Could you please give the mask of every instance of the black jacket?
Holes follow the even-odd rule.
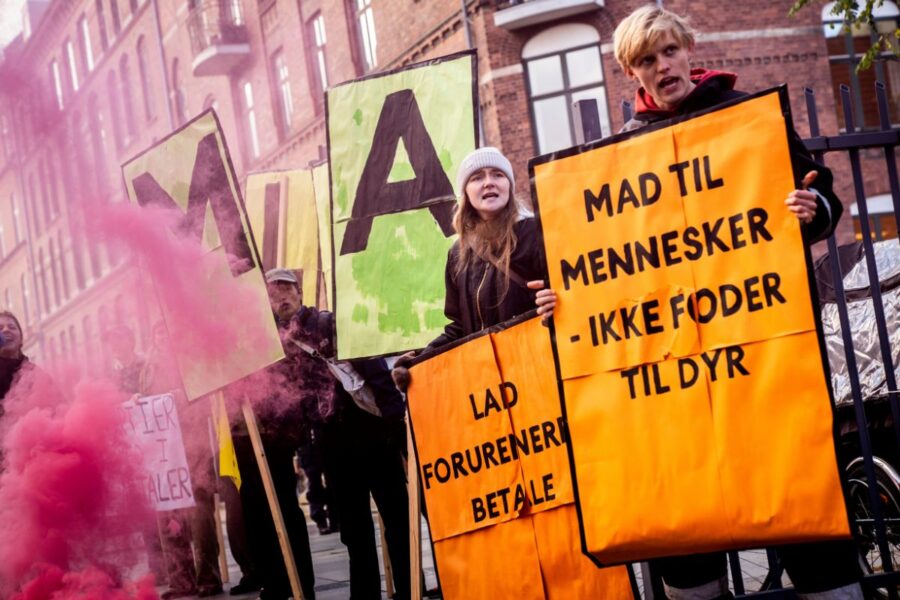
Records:
[[[699,69],[692,70],[691,78],[697,85],[674,111],[665,111],[645,106],[643,90],[638,90],[636,103],[638,108],[632,119],[623,126],[622,131],[627,132],[665,119],[689,114],[716,106],[731,100],[747,96],[747,93],[733,89],[736,78],[733,74],[712,72]],[[816,215],[811,223],[803,226],[808,240],[812,242],[827,238],[833,231],[843,211],[842,203],[833,190],[833,176],[831,170],[814,160],[795,130],[791,126],[788,137],[795,183],[798,187],[806,173],[813,170],[818,171],[818,176],[810,187],[820,194]]]
[[[459,241],[455,242],[449,251],[445,274],[446,293],[445,302],[445,315],[450,321],[444,332],[429,345],[429,349],[441,346],[534,309],[535,292],[524,286],[524,282],[545,278],[544,255],[538,236],[537,226],[533,216],[518,221],[513,228],[518,242],[510,260],[510,271],[515,274],[509,282],[509,289],[503,294],[505,274],[488,262],[474,256],[471,266],[462,273],[456,274],[456,268],[459,258]],[[514,280],[520,278],[521,283]]]

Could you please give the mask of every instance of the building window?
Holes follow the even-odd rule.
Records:
[[[870,233],[873,241],[879,241],[898,238],[897,217],[894,212],[891,194],[882,194],[865,199],[868,212],[868,217]],[[850,206],[857,241],[863,239],[863,233],[857,203]]]
[[[49,264],[53,286],[53,293],[54,305],[57,306],[61,305],[62,300],[61,289],[58,266],[58,256],[55,241],[52,237],[49,241],[49,246],[48,250],[49,256]]]
[[[255,159],[259,157],[260,153],[256,116],[252,87],[250,82],[244,82],[242,85],[244,114],[247,131],[248,147],[250,158]]]
[[[80,84],[77,68],[75,50],[74,45],[70,39],[66,39],[64,46],[65,55],[68,65],[68,72],[71,92],[77,92]]]
[[[868,24],[845,27],[843,21],[831,12],[836,2],[829,2],[822,9],[823,26],[828,49],[832,83],[839,126],[845,128],[840,92],[840,85],[846,85],[850,88],[853,118],[856,128],[879,128],[879,121],[875,85],[876,80],[885,83],[888,102],[888,114],[892,124],[900,123],[900,63],[890,50],[882,51],[877,57],[870,69],[857,73],[856,68],[865,52],[876,41],[878,33],[887,33],[891,38],[900,26],[900,10],[895,2],[886,0],[873,8],[873,27]]]
[[[89,125],[88,129],[92,147],[93,159],[93,171],[96,178],[97,190],[101,190],[105,188],[105,181],[107,165],[107,136],[103,114],[100,109],[98,98],[95,94],[92,94],[88,105],[88,121]]]
[[[308,56],[311,63],[308,68],[316,74],[310,80],[312,84],[312,94],[317,114],[321,112],[324,102],[324,92],[328,86],[325,49],[326,43],[326,36],[323,16],[318,12],[308,23],[306,35],[308,50]]]
[[[67,264],[65,247],[62,232],[57,235],[58,255],[63,297],[68,300],[70,293],[69,278]]]
[[[184,124],[187,120],[184,94],[181,85],[181,81],[180,66],[177,58],[172,61],[172,100],[177,127]]]
[[[46,276],[47,266],[44,250],[43,248],[39,249],[38,279],[41,287],[44,312],[49,314],[50,310],[50,294]]]
[[[371,0],[353,0],[355,8],[357,35],[363,61],[363,70],[366,72],[371,71],[377,64],[377,43],[373,13],[371,4]]]
[[[26,274],[20,274],[20,285],[22,296],[22,307],[23,317],[26,324],[30,324],[32,321],[30,306],[30,294],[27,282]]]
[[[100,35],[101,49],[105,52],[108,48],[109,42],[106,25],[103,0],[95,0],[95,4],[99,31]]]
[[[28,200],[30,204],[32,218],[31,223],[33,236],[37,238],[41,230],[41,226],[39,212],[39,204],[37,194],[37,187],[35,175],[33,173],[29,179]]]
[[[128,63],[128,56],[123,54],[120,60],[120,74],[120,88],[122,91],[122,97],[126,129],[128,135],[129,141],[135,139],[137,135],[137,128],[135,116],[133,93],[131,83],[130,69]]]
[[[149,121],[153,119],[153,108],[152,93],[149,78],[148,63],[146,53],[146,44],[145,39],[142,35],[138,40],[136,50],[143,102],[146,120]]]
[[[125,145],[125,138],[122,126],[121,115],[119,108],[119,87],[114,70],[110,70],[107,77],[107,88],[108,100],[110,107],[113,133],[116,149],[121,150]]]
[[[38,164],[40,179],[39,183],[45,227],[49,227],[52,220],[52,211],[50,206],[49,179],[47,163],[43,161]]]
[[[22,234],[19,209],[15,194],[11,194],[10,201],[12,206],[14,237],[16,245],[22,242]]]
[[[603,135],[611,134],[604,78],[602,70],[599,35],[593,27],[583,24],[565,24],[543,31],[526,42],[522,55],[525,72],[534,141],[539,155],[571,146],[575,143],[573,105],[575,101],[593,99],[597,101]]]
[[[278,107],[277,113],[280,121],[280,132],[283,137],[287,135],[291,129],[294,109],[288,69],[283,52],[280,50],[273,55],[272,61],[273,77],[276,82],[277,90],[276,96]]]
[[[118,7],[117,0],[110,0],[110,8],[113,31],[114,35],[118,35],[121,30],[121,24]]]
[[[57,107],[61,111],[64,107],[64,94],[60,69],[57,59],[53,59],[50,64],[50,76],[53,83],[56,97]]]
[[[86,16],[82,15],[79,20],[79,26],[80,39],[79,48],[83,72],[88,73],[94,69],[94,61],[91,43],[89,26]]]
[[[53,221],[59,216],[60,208],[58,195],[59,189],[57,179],[57,174],[52,156],[48,152],[46,167],[46,177],[48,181],[49,189],[49,215],[48,220]]]
[[[9,120],[7,114],[2,114],[0,117],[0,137],[2,137],[2,142],[5,158],[10,160],[14,152],[14,142],[12,132],[9,126]]]

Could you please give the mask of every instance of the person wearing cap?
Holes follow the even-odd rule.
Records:
[[[391,559],[396,600],[408,600],[410,596],[409,553],[409,521],[404,456],[406,437],[404,400],[392,383],[385,359],[335,360],[333,344],[334,319],[333,313],[302,305],[299,285],[293,273],[284,269],[273,269],[267,273],[270,299],[285,345],[286,355],[297,364],[311,365],[297,381],[304,387],[309,387],[309,378],[329,378],[330,393],[310,397],[306,394],[301,405],[305,407],[302,428],[315,422],[325,458],[325,467],[336,508],[341,520],[340,537],[348,552],[350,567],[350,597],[356,600],[381,600],[381,584],[374,525],[370,505],[370,496],[374,500],[383,521],[387,549]],[[323,382],[313,385],[314,390],[322,390]]]
[[[303,594],[307,600],[315,599],[315,580],[310,545],[305,516],[298,503],[296,493],[296,476],[293,465],[294,454],[308,433],[306,407],[313,405],[327,408],[332,404],[333,383],[322,360],[301,350],[291,342],[300,330],[317,318],[317,311],[302,306],[302,294],[297,275],[288,269],[272,269],[265,274],[271,309],[285,350],[285,358],[248,379],[244,388],[254,410],[265,454],[297,569]],[[245,422],[239,417],[232,424],[232,434],[235,451],[242,479],[240,493],[249,550],[257,565],[262,600],[286,600],[293,595],[263,484]]]

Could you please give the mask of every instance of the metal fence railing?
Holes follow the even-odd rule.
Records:
[[[834,410],[840,432],[838,453],[844,479],[861,564],[866,574],[863,583],[867,597],[900,600],[900,417],[900,394],[897,390],[897,369],[900,358],[898,306],[885,304],[885,292],[895,304],[898,296],[889,291],[900,285],[900,281],[886,282],[880,278],[876,249],[866,201],[865,180],[861,154],[865,151],[867,160],[876,164],[882,157],[895,220],[900,231],[900,181],[898,177],[896,150],[900,142],[900,129],[891,126],[885,85],[879,82],[875,89],[880,121],[878,130],[858,131],[854,123],[850,89],[842,85],[841,100],[845,130],[831,137],[820,133],[814,91],[804,90],[811,136],[803,142],[819,162],[827,153],[843,153],[848,157],[862,240],[855,250],[864,266],[868,285],[865,294],[870,304],[865,333],[859,332],[859,324],[852,322],[844,278],[853,261],[839,261],[842,250],[833,235],[827,240],[828,256],[818,261],[833,293],[842,352],[850,395]],[[783,570],[774,551],[764,549],[751,553],[729,552],[730,577],[735,595],[774,598],[796,598],[793,590],[782,585]],[[575,103],[576,132],[580,143],[601,138],[599,112],[594,99]],[[646,599],[664,598],[661,582],[642,564],[639,570],[642,592]],[[864,388],[861,377],[879,377],[878,393],[872,393],[871,386]],[[900,240],[881,241],[890,252],[900,253]],[[870,353],[860,352],[860,336],[869,337]],[[623,103],[624,121],[631,119],[631,105]],[[754,567],[757,574],[747,579],[748,567]]]

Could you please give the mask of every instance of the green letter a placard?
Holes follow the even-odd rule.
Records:
[[[333,222],[334,286],[338,358],[345,359],[393,354],[423,347],[441,333],[447,321],[443,313],[445,290],[444,275],[447,253],[454,239],[452,217],[456,201],[455,174],[461,160],[477,146],[475,54],[469,51],[345,83],[327,91],[327,122]]]

